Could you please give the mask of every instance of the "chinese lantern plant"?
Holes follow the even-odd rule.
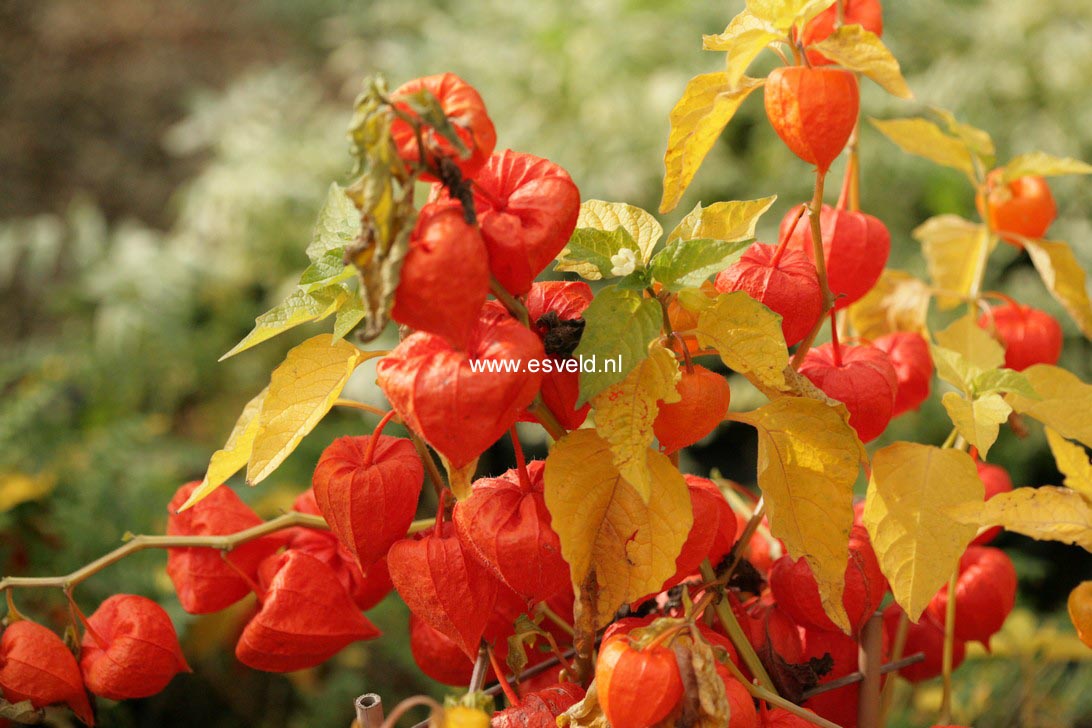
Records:
[[[1084,335],[1092,334],[1085,278],[1066,244],[1040,238],[1050,220],[1029,178],[1092,171],[1083,163],[1033,152],[998,167],[989,136],[950,117],[859,123],[859,83],[868,78],[898,97],[911,95],[882,40],[878,2],[812,3],[752,3],[704,47],[727,54],[726,70],[693,78],[671,115],[661,213],[676,207],[718,135],[747,96],[761,86],[770,125],[816,182],[810,203],[788,207],[777,246],[755,242],[756,227],[776,197],[698,204],[668,232],[651,213],[620,201],[584,200],[570,174],[549,159],[501,148],[481,95],[453,73],[415,79],[390,93],[381,78],[367,81],[349,131],[355,168],[348,186],[332,186],[307,253],[311,263],[289,301],[263,316],[231,356],[299,324],[333,317],[332,330],[298,343],[246,408],[202,480],[182,487],[171,502],[167,538],[139,537],[72,576],[3,580],[0,590],[47,586],[71,589],[103,567],[142,547],[168,547],[168,573],[187,612],[214,613],[254,592],[257,606],[234,648],[238,660],[255,669],[279,672],[315,667],[355,641],[381,637],[364,612],[393,587],[410,610],[409,647],[426,674],[469,690],[446,707],[428,703],[443,725],[567,724],[641,728],[665,721],[730,726],[854,723],[881,699],[871,682],[846,686],[862,650],[869,664],[885,659],[884,643],[925,659],[900,670],[910,680],[943,676],[946,706],[965,640],[989,640],[1010,610],[1018,580],[1004,553],[971,542],[992,527],[1092,548],[1084,524],[1092,522],[1085,452],[1092,434],[1078,415],[1092,399],[1092,387],[1055,365],[1060,334],[1015,300],[978,319],[991,254],[999,239],[1015,239]],[[79,661],[51,630],[17,618],[0,637],[0,686],[7,701],[69,705],[85,723],[94,719],[86,690],[124,699],[155,691],[186,665],[160,608],[120,594],[104,602],[89,620]],[[930,281],[885,269],[892,237],[877,215],[861,212],[859,144],[871,142],[874,127],[904,148],[966,173],[987,212],[981,224],[948,214],[915,229]],[[327,446],[293,512],[263,522],[223,483],[241,470],[250,486],[267,479],[334,406],[381,417],[370,433],[354,427]],[[1066,487],[987,488],[980,464],[1012,416],[1044,424]],[[756,480],[762,497],[744,507],[731,487],[679,469],[686,451],[727,419],[757,433]],[[954,427],[942,443],[882,442],[891,418],[928,400],[934,373],[948,385],[939,398]],[[341,397],[350,377],[372,358],[389,409]],[[507,435],[516,456],[508,472],[478,473],[478,457]],[[525,461],[516,424],[544,430],[550,448],[544,460]],[[764,80],[743,75],[766,46],[785,61]],[[839,201],[831,208],[824,194],[827,174],[846,156]],[[1070,598],[1072,620],[1087,638],[1087,588]],[[402,327],[392,351],[366,348],[393,321]],[[490,670],[507,698],[502,712],[480,691]],[[439,505],[416,522],[426,475]],[[138,680],[111,667],[138,662],[156,667]],[[864,505],[855,513],[853,489],[862,471],[869,477]],[[871,619],[889,589],[894,600],[881,621]],[[433,183],[427,200],[414,200],[417,181]],[[568,274],[569,281],[535,281],[546,272]]]

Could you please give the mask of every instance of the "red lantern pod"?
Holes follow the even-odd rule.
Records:
[[[736,525],[735,515],[724,496],[711,480],[688,474],[684,476],[688,487],[693,515],[693,525],[676,560],[676,572],[660,589],[665,591],[676,586],[698,572],[702,562],[707,558],[714,566],[728,553],[735,539]]]
[[[1002,625],[1014,606],[1017,587],[1017,575],[1011,560],[1003,551],[992,547],[969,546],[960,561],[960,573],[956,585],[955,635],[957,639],[965,641],[978,641],[988,646],[990,637],[1001,629]],[[927,608],[928,615],[939,624],[944,624],[948,599],[948,589],[946,584],[931,601]]]
[[[474,663],[455,642],[433,628],[415,614],[411,613],[409,623],[410,649],[415,662],[425,675],[443,684],[463,687],[469,684],[473,671]]]
[[[522,696],[521,704],[495,713],[491,722],[491,728],[555,728],[557,716],[584,698],[585,692],[580,686],[570,682],[562,682]]]
[[[464,160],[450,142],[427,126],[422,129],[422,137],[430,153],[448,157],[459,167],[464,177],[473,177],[493,152],[496,141],[495,128],[487,113],[483,100],[475,89],[452,72],[414,79],[404,84],[391,93],[391,99],[400,111],[411,116],[416,115],[402,99],[424,90],[434,95],[460,138],[472,153]],[[408,122],[396,117],[391,122],[390,133],[401,158],[411,164],[420,160],[420,154],[415,133]],[[431,174],[423,174],[424,179],[435,180]]]
[[[1035,364],[1056,364],[1060,356],[1063,343],[1062,329],[1056,319],[1045,312],[1013,301],[992,308],[990,312],[982,314],[978,320],[978,326],[992,332],[1005,348],[1005,366],[1010,369],[1021,371]]]
[[[820,678],[819,686],[858,671],[858,645],[856,641],[842,633],[807,628],[803,630],[804,660],[820,659],[829,654],[833,662],[831,670]],[[825,692],[808,699],[803,705],[818,715],[845,728],[857,728],[857,714],[860,692],[860,683],[850,685]]]
[[[718,663],[715,668],[723,683],[729,706],[729,722],[726,728],[757,728],[759,724],[757,711],[754,704],[754,700],[745,686],[736,679],[728,668]]]
[[[767,711],[764,711],[761,716],[759,724],[760,728],[814,728],[815,723],[786,710],[779,708]]]
[[[280,537],[271,536],[257,539],[240,545],[225,554],[215,548],[168,548],[167,569],[183,609],[192,614],[206,614],[224,609],[249,594],[260,563],[282,546]],[[191,508],[181,513],[176,512],[201,483],[195,481],[180,487],[168,505],[167,535],[187,536],[228,535],[259,525],[263,522],[229,487],[221,486]]]
[[[840,310],[860,299],[873,288],[881,275],[890,253],[890,235],[885,225],[877,217],[861,212],[855,212],[823,205],[820,214],[820,226],[829,288],[835,296],[835,309]],[[815,259],[811,225],[802,220],[789,235],[789,246],[804,253],[813,264]],[[798,206],[789,210],[780,223],[780,235],[787,236],[800,211]]]
[[[883,30],[882,7],[879,0],[845,0],[842,7],[842,25],[858,25],[878,36],[882,36]],[[807,23],[801,35],[801,43],[805,46],[816,44],[828,38],[834,31],[838,16],[838,5],[833,5]],[[810,66],[824,66],[834,63],[816,50],[807,50],[807,58]]]
[[[177,673],[191,671],[182,653],[171,619],[160,605],[142,596],[121,594],[110,597],[88,619],[81,647],[80,668],[88,690],[106,699],[123,700],[147,697],[161,692]]]
[[[446,521],[439,529],[425,532],[412,539],[403,539],[392,546],[388,555],[388,564],[392,580],[399,594],[412,612],[453,641],[472,659],[477,656],[480,641],[492,614],[500,581],[475,558],[472,552],[458,537],[454,524]]]
[[[528,154],[506,150],[492,155],[474,180],[474,201],[479,226],[489,254],[490,269],[502,286],[515,296],[528,293],[536,276],[550,264],[567,244],[578,219],[580,204],[579,190],[565,170],[551,161]],[[446,191],[435,187],[432,199],[448,197]]]
[[[470,497],[456,504],[453,519],[462,542],[470,545],[480,560],[514,591],[529,602],[541,602],[564,590],[570,581],[569,567],[562,557],[560,539],[551,527],[551,518],[544,499],[544,461],[532,461],[526,465],[527,482],[522,482],[517,469],[510,470],[498,478],[484,478],[474,482]]]
[[[444,336],[457,348],[464,348],[476,323],[479,312],[488,295],[489,287],[489,270],[486,248],[478,229],[466,222],[461,204],[448,202],[434,202],[425,205],[419,213],[402,266],[391,315],[394,320],[411,328]]]
[[[842,601],[850,621],[852,633],[857,635],[879,607],[887,590],[887,584],[870,543],[866,528],[854,524],[851,530],[849,545],[849,557],[845,572],[845,588]],[[794,560],[787,554],[774,563],[769,578],[771,591],[778,604],[801,626],[830,631],[840,631],[823,609],[817,583],[805,559]]]
[[[859,110],[859,91],[856,77],[849,71],[831,68],[810,68],[802,66],[782,66],[770,73],[765,84],[765,108],[772,126],[784,143],[801,159],[817,167],[823,175],[845,146],[856,123]]]
[[[879,337],[872,342],[875,347],[887,353],[894,368],[897,380],[897,389],[893,417],[918,408],[929,396],[934,368],[928,343],[920,334],[913,332],[896,332]]]
[[[987,175],[987,191],[985,197],[980,194],[976,200],[979,211],[1003,240],[1019,248],[1023,247],[1020,237],[1034,239],[1043,238],[1056,216],[1056,204],[1046,179],[1040,176],[1024,176],[1006,183],[1001,182],[1003,170],[995,169]]]
[[[944,634],[943,629],[937,626],[926,613],[918,623],[909,623],[903,654],[912,655],[920,652],[924,654],[924,660],[899,670],[899,675],[910,682],[915,683],[931,679],[942,674]],[[892,603],[883,611],[884,627],[887,638],[894,644],[897,627],[903,612],[897,604]],[[957,638],[953,645],[953,671],[961,664],[965,657],[965,643]]]
[[[568,430],[577,429],[585,422],[591,405],[587,402],[580,408],[575,407],[579,394],[579,371],[557,370],[567,358],[571,358],[571,347],[579,338],[583,325],[575,329],[571,322],[582,321],[583,313],[594,298],[590,287],[582,281],[546,281],[533,284],[525,299],[530,322],[543,341],[547,356],[555,364],[552,371],[544,373],[541,388],[543,402],[557,418],[560,424]],[[521,415],[521,421],[538,421],[527,413]]]
[[[612,728],[645,728],[656,724],[672,712],[683,695],[683,685],[675,655],[671,649],[660,645],[639,651],[633,648],[627,637],[617,637],[602,645],[597,662],[595,678],[599,702]]]
[[[979,476],[984,486],[984,495],[987,500],[1001,493],[1011,492],[1013,488],[1012,480],[1006,470],[1000,466],[979,461],[975,461]],[[985,545],[992,541],[1003,529],[999,526],[995,526],[983,532],[972,541],[972,545],[980,546]]]
[[[542,373],[528,371],[527,361],[545,357],[543,346],[536,334],[510,317],[487,306],[483,310],[466,352],[455,351],[442,337],[421,333],[411,335],[377,365],[378,383],[403,421],[448,459],[455,468],[465,466],[480,455],[511,427],[537,394],[542,380]]]
[[[316,503],[333,532],[364,569],[383,557],[393,543],[404,537],[415,515],[424,475],[422,462],[411,440],[380,435],[373,445],[374,435],[338,438],[324,450],[313,473],[312,483]]]
[[[727,414],[730,403],[730,387],[725,377],[698,365],[692,365],[692,370],[683,369],[676,388],[681,400],[670,403],[658,402],[658,413],[653,424],[653,431],[663,451],[669,455],[694,443],[710,434]]]
[[[701,622],[697,622],[697,626],[702,636],[712,647],[719,647],[725,650],[729,661],[734,664],[737,668],[741,667],[741,662],[736,647],[729,638]]]
[[[27,620],[19,620],[6,627],[0,640],[0,689],[8,703],[28,701],[37,709],[56,704],[67,704],[81,721],[90,726],[94,726],[94,715],[85,690],[80,670],[76,660],[60,638],[47,628]]]
[[[892,416],[898,385],[897,375],[886,352],[872,346],[841,346],[837,354],[831,343],[808,350],[799,371],[828,396],[845,404],[850,416],[849,423],[856,431],[862,443],[867,443],[879,436],[886,428]]]
[[[236,657],[244,664],[255,669],[271,672],[289,672],[313,667],[327,660],[354,641],[377,638],[381,633],[357,608],[332,569],[320,560],[302,551],[291,550],[272,557],[262,564],[259,576],[265,594],[260,596],[261,608],[246,626],[236,645]]]
[[[776,246],[757,243],[751,246],[736,263],[717,275],[715,285],[718,291],[725,293],[741,290],[782,317],[782,331],[787,345],[792,346],[800,342],[815,326],[822,314],[823,304],[821,287],[815,267],[810,257],[797,249],[783,248],[779,257]]]

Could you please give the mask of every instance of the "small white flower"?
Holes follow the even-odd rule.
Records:
[[[610,260],[613,266],[611,272],[611,276],[627,276],[635,270],[637,261],[635,253],[632,249],[624,248],[616,254],[611,256]]]

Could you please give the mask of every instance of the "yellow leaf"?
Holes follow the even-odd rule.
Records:
[[[979,370],[986,371],[999,368],[1004,364],[1004,348],[982,328],[978,326],[973,315],[967,315],[955,321],[945,329],[936,333],[935,337],[938,344],[961,355],[966,363]]]
[[[699,345],[704,348],[711,347],[716,350],[725,364],[760,385],[784,392],[787,387],[784,371],[789,362],[788,353],[781,328],[781,317],[743,292],[737,291],[706,300],[699,312],[696,333]]]
[[[1000,425],[1006,422],[1012,409],[998,393],[991,393],[974,400],[970,401],[953,392],[946,392],[942,398],[942,402],[950,418],[959,432],[969,443],[977,448],[982,458],[986,457],[990,448],[996,442]]]
[[[885,120],[870,119],[871,123],[890,140],[908,153],[924,157],[937,164],[954,168],[963,172],[974,182],[975,171],[971,153],[966,143],[946,133],[934,123],[922,118]]]
[[[251,456],[253,444],[259,428],[259,414],[268,391],[268,386],[247,403],[235,424],[223,448],[215,452],[211,458],[204,479],[180,508],[180,512],[188,509],[202,500],[247,464]]]
[[[1092,166],[1082,161],[1070,158],[1061,158],[1041,152],[1034,152],[1017,156],[1009,161],[1004,167],[1001,181],[1007,183],[1020,177],[1032,175],[1039,176],[1054,176],[1074,174],[1092,174]]]
[[[272,372],[268,392],[263,403],[246,475],[247,483],[253,485],[263,480],[279,466],[331,408],[358,364],[377,353],[362,352],[350,343],[322,333],[305,341],[288,352],[286,359]]]
[[[732,19],[724,31],[718,35],[703,35],[703,49],[714,51],[726,51],[727,81],[730,88],[742,79],[747,68],[759,53],[771,43],[783,37],[784,33],[780,32],[769,23],[757,17],[745,9]]]
[[[1057,467],[1064,477],[1064,485],[1083,494],[1088,498],[1092,498],[1092,464],[1085,449],[1068,441],[1048,426],[1045,431],[1050,448],[1054,456]]]
[[[965,143],[972,153],[980,157],[985,165],[992,165],[995,158],[995,146],[990,136],[986,131],[958,121],[952,113],[940,107],[930,106],[930,110],[937,116],[944,121],[950,132]]]
[[[1092,303],[1089,298],[1086,285],[1086,275],[1067,243],[1055,241],[1023,239],[1024,246],[1047,288],[1058,302],[1063,306],[1077,324],[1082,333],[1088,338],[1092,339]]]
[[[744,77],[734,84],[725,71],[696,76],[689,81],[681,98],[670,113],[670,133],[664,159],[665,167],[664,188],[659,210],[663,214],[674,209],[706,156],[725,127],[750,93],[763,85],[764,81]]]
[[[47,474],[30,475],[18,472],[0,473],[0,513],[6,512],[22,503],[40,499],[52,491],[56,484],[56,480],[54,476]]]
[[[789,397],[778,399],[751,413],[732,417],[758,429],[758,482],[763,494],[772,535],[783,540],[788,551],[794,558],[805,557],[817,581],[824,608],[833,621],[848,632],[849,624],[842,600],[850,528],[853,522],[852,490],[865,452],[853,429],[848,425],[845,411],[812,399]]]
[[[983,503],[963,505],[952,509],[948,512],[970,528],[995,526],[1039,540],[1048,540],[1077,545],[1092,552],[1092,503],[1075,490],[1054,486],[1043,486],[1036,488],[1026,487],[995,495]]]
[[[656,244],[662,236],[663,228],[651,214],[641,208],[623,203],[592,200],[586,201],[581,205],[576,228],[591,228],[609,232],[620,228],[630,235],[641,253],[642,261],[647,263]]]
[[[681,375],[674,354],[659,344],[654,343],[649,346],[649,356],[630,372],[623,381],[610,387],[592,399],[596,429],[610,445],[614,464],[623,478],[634,487],[645,503],[649,501],[652,484],[647,462],[647,453],[654,438],[652,426],[658,412],[657,401],[676,402],[680,400],[676,387]]]
[[[463,706],[445,707],[444,714],[444,728],[489,728],[491,719],[487,713],[479,709]]]
[[[874,339],[896,331],[910,331],[924,334],[930,299],[929,287],[920,280],[902,271],[885,269],[876,285],[862,298],[848,308],[849,321],[859,336],[866,339]]]
[[[878,36],[861,26],[853,24],[840,27],[825,39],[811,47],[845,68],[866,75],[894,96],[909,99],[913,96],[902,75],[898,62]]]
[[[754,238],[756,225],[759,219],[770,207],[777,198],[772,196],[755,200],[719,202],[703,208],[700,201],[695,207],[669,234],[668,243],[678,240],[711,239],[729,242],[736,242]]]
[[[937,304],[942,309],[950,309],[961,303],[971,295],[979,277],[979,271],[996,246],[997,239],[990,235],[986,227],[964,219],[956,215],[946,214],[931,218],[911,232],[913,237],[921,243],[929,272],[936,288],[951,295],[937,295]]]
[[[1018,412],[1033,418],[1052,428],[1065,438],[1076,440],[1092,448],[1092,386],[1084,383],[1075,375],[1063,369],[1048,365],[1035,365],[1023,371],[1040,399],[1033,399],[1014,392],[1006,395],[1006,401]]]
[[[594,574],[597,584],[596,626],[601,627],[610,622],[618,606],[657,591],[675,571],[675,561],[692,526],[692,515],[689,492],[682,476],[664,455],[654,451],[648,451],[647,462],[653,488],[647,505],[614,466],[610,444],[591,429],[573,431],[556,443],[546,461],[545,474],[545,501],[561,543],[562,555],[569,564],[574,588],[578,589],[589,575]]]
[[[978,531],[977,526],[959,521],[948,512],[953,507],[969,504],[976,506],[984,500],[984,489],[973,460],[965,452],[913,443],[900,442],[883,448],[874,454],[872,464],[873,470],[867,493],[864,519],[883,572],[890,582],[895,599],[913,621],[917,620],[933,596],[957,568],[961,556]]]
[[[787,30],[796,23],[805,23],[832,5],[835,0],[747,0],[747,11],[778,28],[783,31]]]

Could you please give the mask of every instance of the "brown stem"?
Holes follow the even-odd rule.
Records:
[[[718,579],[726,584],[743,558],[743,553],[748,546],[751,539],[760,526],[764,510],[764,499],[760,498],[756,504],[751,516],[732,550],[732,560],[725,572]]]
[[[718,618],[738,652],[747,667],[763,687],[769,690],[771,694],[776,695],[774,684],[734,614],[726,599],[722,599],[713,604]],[[708,582],[714,581],[716,577],[712,567],[707,558],[700,567],[702,578]]]
[[[793,368],[798,369],[819,332],[825,324],[825,315],[834,307],[834,298],[829,286],[823,246],[820,219],[822,206],[825,176],[825,172],[817,171],[813,197],[809,211],[812,236],[813,252],[817,274],[819,279],[823,302],[822,314],[811,331],[801,344],[794,355],[792,361]]]
[[[823,684],[804,692],[801,696],[801,700],[805,701],[817,695],[860,682],[864,680],[864,675],[859,670],[842,677]],[[924,652],[918,652],[907,657],[885,663],[878,669],[881,675],[888,674],[924,661],[925,657]],[[885,686],[893,684],[894,680],[889,680]]]
[[[291,512],[239,532],[225,535],[189,536],[137,535],[121,546],[67,575],[51,577],[7,577],[0,581],[0,591],[16,588],[58,588],[69,590],[100,571],[134,553],[153,548],[209,548],[227,550],[274,532],[296,526],[327,529],[328,525],[322,517],[296,512]]]
[[[900,661],[904,651],[909,629],[909,620],[906,613],[902,612],[897,626],[891,651],[891,663],[896,663]],[[893,678],[885,684],[882,697],[881,726],[886,724],[886,717],[891,705],[894,694],[894,687],[896,682]]]
[[[352,400],[338,399],[334,401],[334,406],[338,406],[360,410],[366,412],[380,416],[385,416],[388,412],[381,408]],[[395,415],[394,420],[397,424],[402,424],[401,419]]]
[[[883,622],[881,613],[875,613],[868,620],[862,632],[858,658],[859,670],[863,677],[859,694],[858,713],[858,725],[864,728],[878,728],[882,706],[880,687],[881,669],[883,645]]]
[[[523,302],[509,292],[495,277],[490,276],[490,291],[505,307],[513,317],[517,318],[524,326],[530,327],[529,313]]]

